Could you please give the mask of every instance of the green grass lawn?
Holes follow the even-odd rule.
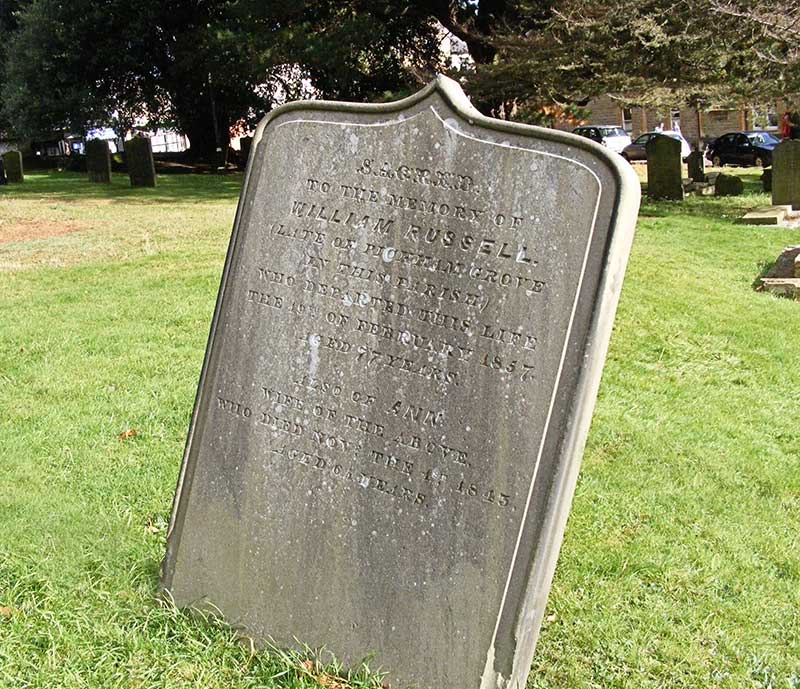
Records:
[[[189,176],[160,177],[158,188],[131,190],[122,175],[109,187],[90,185],[74,174],[30,174],[23,185],[0,187],[0,239],[38,231],[40,239],[0,243],[0,688],[318,687],[298,658],[250,651],[225,626],[183,614],[156,601],[156,589],[172,499],[241,177]],[[757,175],[742,171],[748,193],[733,199],[695,198],[679,203],[644,203],[587,451],[529,685],[529,689],[695,689],[721,688],[798,689],[800,676],[800,303],[753,292],[752,282],[786,245],[800,242],[800,232],[732,224],[744,209],[770,203],[758,190]]]

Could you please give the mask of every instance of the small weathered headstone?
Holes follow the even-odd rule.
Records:
[[[257,131],[223,277],[170,526],[161,584],[180,606],[214,607],[247,636],[264,644],[324,646],[349,665],[374,653],[373,665],[388,670],[391,686],[425,689],[470,689],[525,686],[577,475],[634,228],[641,185],[624,159],[581,137],[487,118],[472,107],[456,82],[441,78],[417,94],[396,103],[369,105],[317,101],[287,104],[269,114]]]
[[[149,137],[136,136],[124,142],[129,177],[132,187],[156,187],[156,175],[151,141]]]
[[[763,170],[761,177],[762,188],[765,193],[770,193],[772,190],[772,168],[767,168]]]
[[[795,209],[800,209],[800,140],[785,140],[772,151],[772,205],[790,205]]]
[[[107,140],[96,139],[86,140],[84,147],[89,181],[95,183],[111,183],[111,162],[109,146]]]
[[[647,188],[649,197],[655,199],[682,200],[684,196],[682,177],[681,144],[678,140],[668,136],[659,134],[650,138],[646,145],[647,165]]]
[[[720,173],[715,180],[715,196],[737,196],[742,194],[744,190],[744,184],[742,179],[735,175]]]
[[[23,165],[22,156],[20,151],[7,151],[2,155],[5,169],[6,180],[10,183],[20,183],[24,181]]]
[[[705,158],[702,152],[698,151],[692,151],[687,158],[687,165],[689,178],[694,182],[706,182],[705,163]]]

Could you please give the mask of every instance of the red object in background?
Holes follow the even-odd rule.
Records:
[[[791,138],[792,130],[792,126],[790,112],[787,110],[784,114],[781,119],[781,131],[782,139],[787,139]]]

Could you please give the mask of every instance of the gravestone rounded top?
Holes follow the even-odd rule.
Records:
[[[658,152],[662,151],[668,153],[676,153],[680,156],[681,148],[681,142],[676,138],[663,134],[659,133],[649,139],[645,147],[647,152],[655,151]]]
[[[372,653],[396,686],[451,689],[524,685],[576,479],[638,208],[639,180],[622,158],[581,137],[486,118],[472,107],[457,84],[442,77],[414,96],[395,103],[371,105],[311,101],[289,104],[271,113],[257,128],[224,272],[170,526],[162,583],[180,605],[211,604],[254,639],[325,646],[349,664]]]

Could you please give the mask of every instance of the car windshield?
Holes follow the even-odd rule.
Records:
[[[747,134],[749,141],[753,144],[776,144],[780,143],[778,139],[770,133],[766,132],[755,132]]]
[[[602,136],[607,137],[623,137],[627,136],[627,132],[623,129],[619,127],[599,127]]]

